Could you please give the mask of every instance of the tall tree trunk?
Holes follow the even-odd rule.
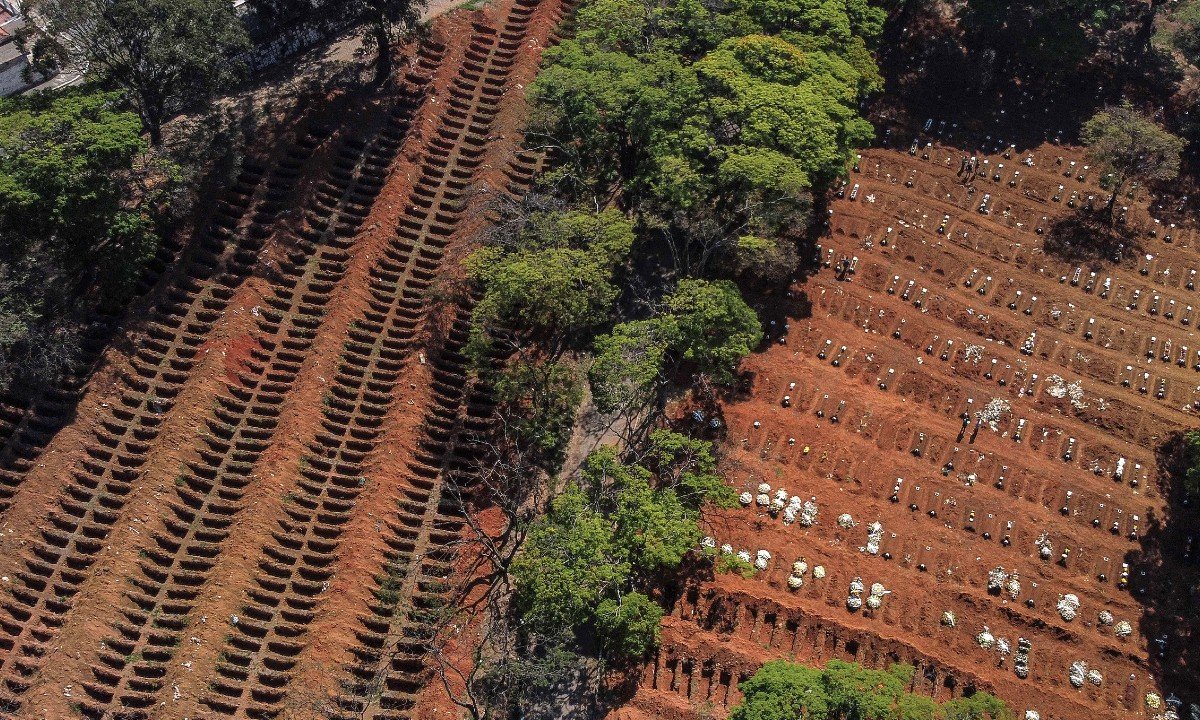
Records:
[[[391,44],[387,28],[387,21],[381,9],[378,9],[374,23],[373,32],[376,40],[377,50],[375,84],[381,86],[389,81],[393,68]]]
[[[149,135],[151,146],[156,147],[161,146],[162,140],[162,124],[160,119],[156,117],[147,117],[144,122],[147,131]]]
[[[164,100],[140,87],[134,87],[133,92],[137,112],[142,121],[144,130],[149,134],[151,146],[157,147],[161,145],[162,139],[162,127],[167,115]]]
[[[1158,6],[1162,4],[1162,0],[1150,0],[1147,7],[1142,11],[1138,23],[1138,29],[1135,35],[1133,46],[1134,51],[1138,53],[1140,59],[1149,49],[1153,35],[1154,21],[1158,10]]]

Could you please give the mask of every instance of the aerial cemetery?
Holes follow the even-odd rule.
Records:
[[[0,720],[1200,720],[1200,0],[721,0],[0,0],[0,148]]]
[[[646,671],[634,703],[654,712],[699,702],[736,705],[739,684],[762,659],[791,658],[814,665],[838,658],[881,668],[899,662],[916,666],[915,689],[942,700],[986,690],[1006,699],[1018,718],[1171,717],[1183,706],[1177,692],[1200,687],[1186,615],[1195,602],[1196,531],[1177,531],[1163,543],[1165,453],[1161,447],[1200,416],[1200,339],[1193,326],[1200,234],[1178,198],[1161,198],[1133,183],[1118,196],[1115,221],[1132,241],[1103,258],[1073,261],[1046,250],[1045,238],[1081,208],[1100,210],[1111,193],[1080,147],[1049,141],[1019,148],[996,137],[974,135],[935,118],[914,127],[889,128],[880,147],[863,150],[828,208],[826,227],[814,249],[815,273],[794,284],[781,304],[786,310],[767,330],[768,350],[749,359],[741,397],[725,406],[727,470],[739,493],[739,507],[708,515],[704,543],[709,553],[739,558],[746,570],[692,584],[673,608],[657,663]]]

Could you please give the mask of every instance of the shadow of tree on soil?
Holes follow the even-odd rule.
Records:
[[[1100,211],[1091,212],[1081,210],[1076,213],[1052,222],[1047,229],[1043,246],[1046,253],[1063,261],[1088,265],[1095,268],[1103,264],[1119,263],[1141,251],[1140,241],[1129,227],[1119,224],[1110,224]]]
[[[1139,541],[1139,547],[1126,555],[1125,561],[1129,566],[1129,592],[1144,607],[1138,628],[1149,644],[1149,672],[1160,684],[1168,701],[1182,703],[1176,710],[1184,720],[1200,720],[1200,620],[1196,617],[1200,606],[1200,515],[1197,511],[1200,498],[1188,495],[1181,481],[1186,470],[1183,430],[1174,433],[1155,449],[1159,472],[1158,483],[1167,501],[1167,508],[1161,517],[1153,516],[1146,519],[1146,529]]]

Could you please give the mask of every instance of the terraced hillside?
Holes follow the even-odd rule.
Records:
[[[746,397],[725,407],[727,468],[747,506],[706,518],[716,548],[770,553],[766,570],[747,580],[731,574],[694,582],[676,604],[657,658],[647,669],[625,717],[720,717],[739,697],[737,683],[773,657],[820,663],[835,657],[878,667],[901,661],[917,667],[912,689],[942,700],[983,689],[996,693],[1020,715],[1031,708],[1044,719],[1156,717],[1172,692],[1195,694],[1197,678],[1188,630],[1197,577],[1194,545],[1178,527],[1194,526],[1195,518],[1173,516],[1160,492],[1158,450],[1178,429],[1194,426],[1200,402],[1200,339],[1195,330],[1197,230],[1143,191],[1122,198],[1124,219],[1141,246],[1112,250],[1090,261],[1071,262],[1043,251],[1043,240],[1057,221],[1108,197],[1076,149],[1048,144],[1022,151],[988,146],[974,179],[956,170],[981,139],[922,136],[909,148],[866,150],[834,205],[814,276],[794,286],[770,329],[772,347],[746,363],[752,377]],[[882,582],[880,607],[849,603],[856,578],[865,588]],[[1069,595],[1078,599],[1074,613],[1059,606]]]
[[[335,98],[298,125],[286,147],[246,162],[235,184],[216,200],[211,223],[156,282],[148,303],[125,320],[92,374],[27,406],[3,406],[0,513],[0,716],[116,718],[247,717],[410,717],[426,679],[421,608],[435,606],[444,592],[459,527],[439,494],[444,477],[467,466],[460,437],[486,424],[489,400],[466,383],[461,354],[470,302],[454,300],[458,265],[485,217],[478,211],[492,193],[519,191],[532,175],[532,160],[519,153],[524,92],[563,9],[558,3],[515,0],[439,18],[389,89],[368,96]]]

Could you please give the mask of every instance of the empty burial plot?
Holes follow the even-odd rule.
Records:
[[[450,587],[454,544],[459,540],[461,521],[439,491],[445,475],[469,470],[469,452],[460,435],[483,430],[492,410],[485,393],[470,390],[462,350],[469,326],[470,307],[452,308],[444,340],[424,340],[424,330],[435,307],[426,297],[449,251],[462,251],[461,229],[470,209],[467,192],[488,178],[484,155],[497,149],[488,139],[498,131],[503,99],[522,52],[528,72],[530,52],[545,41],[548,6],[541,7],[542,23],[530,34],[536,5],[517,3],[506,10],[498,27],[477,16],[463,54],[432,126],[424,133],[408,200],[391,242],[370,272],[369,301],[351,326],[321,414],[321,430],[308,441],[291,501],[260,556],[248,597],[229,633],[202,705],[219,716],[273,717],[291,706],[287,698],[298,676],[315,671],[309,649],[310,627],[328,601],[327,587],[335,581],[354,516],[361,511],[362,489],[371,483],[385,435],[395,429],[394,405],[405,398],[428,408],[400,497],[386,493],[394,502],[383,530],[387,550],[375,582],[387,584],[365,609],[355,646],[344,648],[349,665],[338,706],[349,717],[405,718],[413,708],[427,676],[422,658],[435,614]],[[413,391],[408,380],[427,377],[428,389]]]
[[[1048,145],[1021,152],[1002,148],[980,155],[975,178],[959,173],[962,149],[921,140],[910,151],[866,150],[833,204],[827,232],[816,251],[820,270],[792,290],[791,301],[809,309],[768,327],[770,348],[747,361],[749,398],[726,406],[725,469],[746,503],[741,509],[706,515],[706,529],[717,552],[744,552],[767,566],[752,578],[721,576],[688,589],[665,628],[663,652],[635,698],[635,708],[672,708],[683,717],[713,706],[719,714],[737,699],[736,683],[765,660],[793,656],[816,663],[835,657],[877,666],[906,661],[919,667],[913,689],[943,700],[975,689],[996,692],[1019,712],[1036,708],[1043,718],[1149,717],[1146,693],[1161,692],[1158,671],[1181,658],[1184,640],[1149,635],[1143,623],[1147,605],[1173,591],[1140,572],[1134,560],[1164,514],[1155,450],[1172,432],[1195,423],[1200,377],[1197,359],[1194,229],[1157,222],[1142,190],[1118,203],[1131,241],[1122,251],[1084,261],[1049,254],[1042,246],[1062,220],[1108,197],[1076,149]],[[1078,687],[1070,671],[1087,664]],[[866,604],[875,582],[884,593]]]
[[[353,238],[379,192],[384,176],[403,140],[408,120],[423,90],[420,85],[402,94],[380,131],[369,138],[342,136],[335,139],[327,176],[318,186],[299,232],[282,242],[289,250],[272,279],[272,294],[258,311],[257,330],[246,366],[219,396],[175,483],[171,512],[152,533],[154,545],[145,551],[136,574],[127,579],[133,588],[125,593],[126,602],[92,669],[93,679],[82,684],[90,698],[80,703],[85,716],[100,717],[111,711],[130,717],[149,714],[170,676],[173,648],[180,644],[201,590],[245,504],[245,496],[256,462],[271,444],[285,409],[296,407],[288,397],[321,329],[332,293],[343,282],[354,245]]]
[[[37,527],[28,529],[27,551],[4,567],[12,577],[0,624],[0,674],[3,678],[4,706],[16,710],[40,669],[110,533],[122,515],[126,498],[139,479],[166,418],[175,408],[175,399],[189,378],[208,335],[223,314],[237,287],[250,275],[265,240],[291,194],[301,165],[320,141],[319,136],[302,137],[262,180],[263,170],[251,166],[220,207],[209,228],[152,311],[142,339],[122,374],[116,402],[105,403],[77,462],[68,467],[49,514]]]

